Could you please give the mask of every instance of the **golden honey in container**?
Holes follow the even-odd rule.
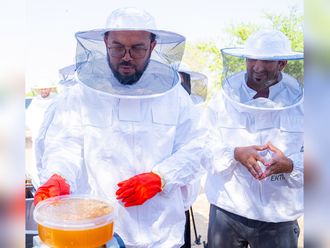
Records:
[[[39,236],[42,242],[51,247],[75,247],[94,248],[102,246],[112,239],[113,235],[113,209],[111,205],[104,201],[84,196],[60,196],[58,197],[50,198],[39,203],[34,210],[34,218],[38,225],[38,230]]]

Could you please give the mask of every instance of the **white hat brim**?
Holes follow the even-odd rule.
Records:
[[[179,70],[179,72],[183,72],[189,74],[191,78],[191,80],[203,80],[207,78],[207,76],[201,73],[193,71],[185,70]]]
[[[147,29],[142,30],[140,29],[119,29],[109,28],[107,29],[97,29],[86,31],[82,31],[78,32],[75,34],[76,38],[90,39],[99,41],[103,40],[104,36],[105,33],[111,31],[146,31],[155,34],[158,43],[162,44],[179,43],[185,41],[185,37],[179,34],[173,32],[161,30]]]
[[[262,54],[252,53],[246,49],[244,48],[224,48],[220,51],[224,54],[233,55],[231,56],[239,57],[255,59],[264,60],[300,60],[304,58],[304,54],[300,52],[294,52],[279,54]]]
[[[57,88],[57,86],[56,85],[42,85],[38,86],[32,86],[32,89],[36,89],[34,90],[41,89],[53,88]]]

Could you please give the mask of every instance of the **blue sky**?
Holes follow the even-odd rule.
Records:
[[[132,6],[144,9],[155,17],[158,28],[177,32],[185,36],[191,42],[198,40],[216,39],[224,34],[223,29],[234,23],[259,23],[264,21],[263,16],[265,12],[278,13],[287,13],[289,6],[296,5],[300,11],[303,11],[303,0],[233,0],[228,1],[216,0],[191,1],[187,0],[169,0],[165,1],[149,0],[134,1],[130,0],[97,0],[89,1],[73,0],[67,1],[61,0],[57,1],[49,0],[27,0],[26,5],[26,23],[27,27],[26,40],[26,80],[29,85],[38,80],[57,77],[57,70],[74,62],[75,46],[74,32],[104,27],[107,16],[114,10],[120,7]]]

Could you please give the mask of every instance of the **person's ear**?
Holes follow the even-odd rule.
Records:
[[[152,52],[157,43],[157,41],[155,40],[151,42],[151,50],[150,48],[151,52]]]
[[[282,71],[285,67],[287,64],[287,60],[282,60],[280,61],[279,62],[279,70]]]
[[[108,32],[104,34],[104,41],[107,46],[108,37],[108,35],[109,37]]]

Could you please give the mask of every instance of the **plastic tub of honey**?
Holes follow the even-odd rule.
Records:
[[[62,196],[50,198],[39,203],[34,210],[34,218],[38,225],[38,230],[39,236],[42,242],[51,247],[87,247],[94,248],[102,246],[112,239],[113,233],[114,210],[110,203],[104,201],[99,199],[86,196],[76,196],[69,195],[65,196]]]

